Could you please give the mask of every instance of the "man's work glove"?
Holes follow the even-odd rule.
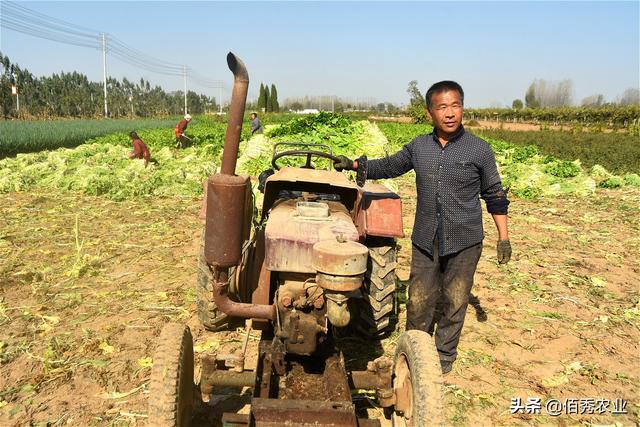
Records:
[[[334,161],[334,167],[337,171],[348,170],[356,170],[353,165],[353,160],[352,160],[347,157],[343,155],[341,155],[336,157],[340,160],[338,160]]]
[[[511,259],[512,249],[509,240],[498,240],[497,245],[497,258],[499,264],[505,264]]]

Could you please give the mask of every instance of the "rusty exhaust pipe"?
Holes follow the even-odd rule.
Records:
[[[242,60],[237,57],[233,53],[229,52],[227,56],[227,65],[234,75],[234,83],[232,93],[228,122],[225,139],[221,169],[221,174],[226,175],[234,175],[236,165],[239,146],[248,90],[249,78],[247,70]]]
[[[234,74],[234,83],[224,145],[221,172],[209,177],[207,184],[207,199],[205,233],[205,258],[208,264],[218,267],[231,267],[237,265],[241,262],[242,242],[248,238],[251,222],[247,217],[247,210],[251,195],[251,185],[248,177],[238,176],[235,173],[245,106],[248,89],[249,77],[244,63],[230,51],[227,56],[227,61],[229,68]]]
[[[230,300],[228,293],[228,282],[226,279],[227,271],[220,271],[218,277],[214,274],[213,297],[217,307],[223,312],[229,316],[234,317],[257,319],[275,320],[276,316],[275,311],[275,305],[262,304],[240,303]]]
[[[249,78],[244,62],[229,51],[226,62],[234,75],[234,82],[220,172],[210,177],[207,182],[207,192],[204,254],[206,262],[213,271],[213,298],[218,308],[229,316],[237,317],[274,320],[275,316],[275,305],[239,303],[231,300],[228,295],[229,267],[241,265],[243,242],[248,239],[251,225],[251,186],[249,178],[235,175],[236,166],[249,82]]]

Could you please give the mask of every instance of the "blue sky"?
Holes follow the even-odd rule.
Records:
[[[185,64],[211,79],[222,80],[230,87],[232,77],[226,66],[226,53],[231,50],[243,59],[249,71],[251,81],[249,97],[256,99],[260,82],[276,84],[280,99],[308,95],[332,95],[354,99],[373,98],[378,102],[387,101],[400,104],[408,102],[407,83],[416,79],[423,93],[431,83],[445,79],[457,80],[465,90],[465,104],[469,107],[511,105],[512,99],[521,98],[534,78],[555,81],[572,79],[575,103],[588,95],[602,94],[612,102],[628,88],[640,86],[640,2],[233,2],[26,2],[18,4],[41,13],[90,29],[107,32],[128,45],[156,58],[179,64]],[[14,62],[38,75],[77,70],[96,82],[102,80],[102,56],[101,51],[53,42],[3,28],[0,32],[0,50]],[[108,73],[115,77],[136,80],[142,77],[169,90],[182,89],[182,78],[161,75],[140,69],[107,56]],[[219,91],[190,84],[190,89],[216,96]]]

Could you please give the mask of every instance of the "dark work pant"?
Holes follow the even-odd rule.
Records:
[[[176,147],[181,149],[186,147],[190,144],[188,144],[189,140],[186,138],[182,136],[178,136],[180,137],[176,137]]]
[[[416,329],[433,333],[436,305],[441,305],[442,313],[435,326],[435,342],[441,360],[452,361],[456,359],[458,345],[464,321],[470,293],[473,283],[473,278],[482,250],[482,243],[473,246],[451,255],[440,257],[436,237],[432,256],[413,244],[411,271],[407,309],[407,330]]]

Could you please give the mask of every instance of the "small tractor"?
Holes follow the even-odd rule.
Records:
[[[249,414],[223,413],[223,426],[380,426],[380,420],[358,417],[351,390],[370,390],[394,425],[415,427],[444,424],[440,363],[433,339],[427,332],[412,330],[399,335],[394,359],[382,357],[369,361],[365,370],[347,370],[343,353],[336,347],[336,334],[351,331],[366,335],[365,346],[395,330],[397,319],[396,290],[396,238],[403,236],[401,198],[381,184],[368,183],[361,188],[343,173],[330,169],[336,159],[328,146],[311,144],[276,144],[272,161],[274,172],[264,180],[261,216],[256,215],[250,178],[235,173],[249,79],[244,63],[230,52],[226,60],[235,77],[220,172],[211,176],[205,184],[205,223],[197,289],[198,317],[209,331],[223,330],[239,319],[248,319],[246,337],[240,354],[220,360],[213,354],[202,354],[200,382],[194,382],[194,357],[191,330],[185,325],[170,323],[162,329],[151,375],[149,402],[149,426],[191,426],[192,414],[199,399],[225,387],[250,387],[252,391]],[[261,331],[255,370],[244,367],[250,328]],[[282,164],[301,157],[305,163],[300,167],[286,167]],[[327,168],[316,168],[323,158]]]

